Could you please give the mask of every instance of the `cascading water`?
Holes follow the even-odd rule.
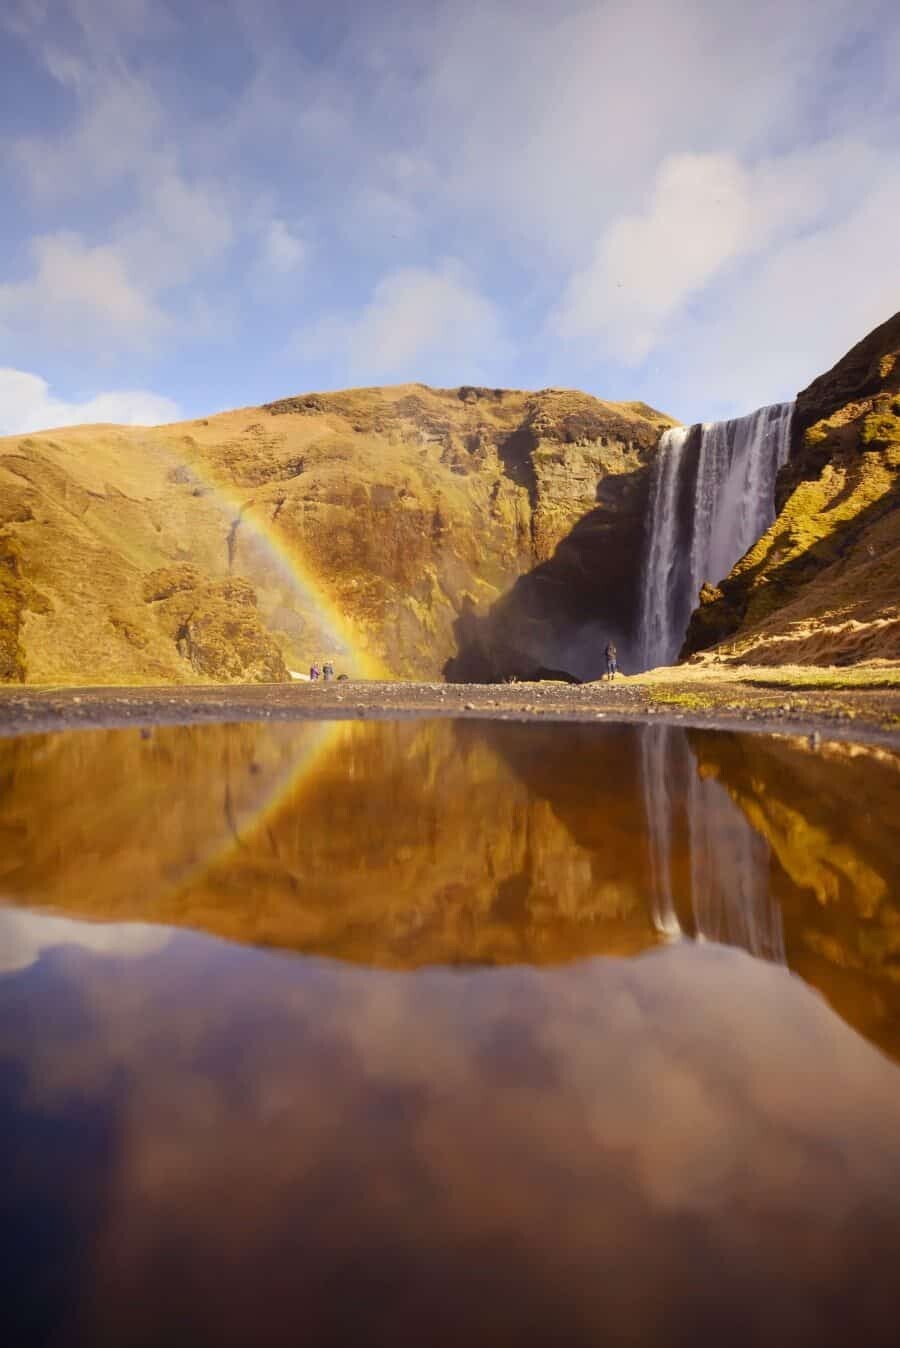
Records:
[[[773,521],[775,476],[788,458],[793,402],[764,407],[746,417],[689,428],[680,427],[664,432],[660,440],[651,487],[648,543],[642,589],[641,616],[642,651],[645,668],[670,663],[676,658],[703,582],[721,580]]]
[[[735,946],[774,963],[786,963],[781,913],[769,890],[770,851],[766,840],[753,829],[744,813],[717,780],[702,777],[685,729],[675,726],[649,725],[642,728],[642,772],[650,863],[651,909],[655,928],[670,940],[681,933],[676,897],[683,916],[689,916],[695,938]]]

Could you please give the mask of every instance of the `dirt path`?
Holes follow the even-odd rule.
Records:
[[[7,687],[0,689],[0,735],[63,729],[215,721],[431,716],[480,717],[520,720],[667,720],[686,725],[817,734],[823,739],[866,740],[900,747],[900,686],[888,677],[860,682],[856,676],[829,675],[833,686],[819,686],[806,670],[801,678],[767,669],[764,676],[728,677],[666,671],[632,679],[576,685],[546,682],[499,685],[448,685],[436,683],[360,682],[278,685],[63,688]]]

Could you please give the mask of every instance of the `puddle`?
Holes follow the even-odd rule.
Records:
[[[189,1339],[194,1344],[694,1344],[713,1333],[730,1343],[894,1343],[900,1299],[893,1266],[900,1236],[900,769],[895,755],[850,747],[816,752],[785,740],[657,726],[537,726],[445,721],[173,727],[47,735],[0,742],[0,1102],[5,1302],[21,1343],[148,1344]]]

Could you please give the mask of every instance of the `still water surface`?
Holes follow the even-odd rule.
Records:
[[[900,848],[900,763],[884,750],[819,750],[784,739],[651,728],[444,723],[213,726],[86,732],[0,741],[0,1185],[2,1310],[20,1344],[537,1344],[662,1343],[896,1343],[900,1329]]]

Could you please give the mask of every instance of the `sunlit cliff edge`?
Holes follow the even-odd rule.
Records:
[[[876,329],[798,396],[793,420],[791,455],[776,485],[777,520],[720,585],[706,586],[688,631],[683,657],[715,646],[720,657],[742,664],[843,664],[876,659],[900,660],[900,312]]]

